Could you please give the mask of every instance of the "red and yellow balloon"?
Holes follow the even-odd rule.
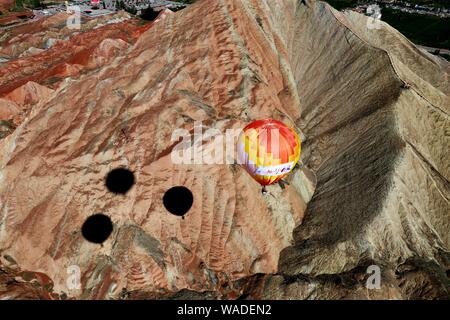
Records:
[[[290,173],[300,158],[301,142],[298,136],[294,130],[283,123],[273,119],[256,120],[245,127],[239,138],[237,148],[238,160],[252,177],[263,186],[269,185],[277,182]]]

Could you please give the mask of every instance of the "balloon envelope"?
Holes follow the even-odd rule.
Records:
[[[281,122],[273,119],[264,119],[255,121],[246,126],[240,136],[238,142],[237,151],[239,164],[243,165],[252,177],[262,185],[269,185],[277,182],[290,173],[299,159],[301,148],[301,142],[295,131]]]

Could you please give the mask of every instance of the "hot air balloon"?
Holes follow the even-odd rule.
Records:
[[[301,148],[301,142],[298,136],[294,130],[283,123],[273,119],[264,119],[255,121],[246,126],[239,137],[237,148],[238,161],[256,181],[260,183],[263,187],[262,192],[266,192],[265,186],[278,182],[292,171],[299,159]]]

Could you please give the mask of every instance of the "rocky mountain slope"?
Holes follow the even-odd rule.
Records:
[[[10,0],[0,0],[0,11],[5,12],[14,6],[14,1]]]
[[[450,298],[450,236],[450,163],[449,159],[450,63],[421,51],[384,22],[379,29],[367,29],[367,17],[354,13],[342,13],[319,1],[219,0],[201,1],[177,13],[165,12],[156,22],[143,26],[122,20],[90,28],[77,33],[61,28],[50,38],[65,37],[48,48],[36,42],[50,36],[44,27],[39,37],[30,30],[27,40],[14,43],[9,35],[3,39],[1,51],[9,60],[0,66],[0,119],[9,125],[0,139],[0,267],[7,278],[20,278],[21,290],[42,275],[30,297],[59,298],[281,298],[285,299],[388,298]],[[300,168],[290,175],[288,187],[269,186],[267,196],[242,168],[235,165],[182,165],[171,162],[172,132],[179,127],[193,132],[195,122],[221,130],[243,127],[249,120],[271,117],[296,127],[304,141]],[[86,218],[99,211],[112,217],[114,232],[102,246],[86,242],[80,231]],[[184,219],[170,214],[161,202],[165,191],[178,184],[188,187],[194,195],[194,205]],[[103,182],[109,170],[123,166],[133,171],[137,182],[125,196],[109,193]],[[366,289],[369,265],[381,267],[381,289]],[[73,290],[67,287],[69,267],[79,266],[82,287]],[[11,286],[0,286],[0,296],[15,298]]]

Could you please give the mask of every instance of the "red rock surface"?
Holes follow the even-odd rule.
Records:
[[[63,79],[78,77],[82,73],[102,66],[127,49],[143,31],[149,28],[152,24],[142,25],[124,13],[84,21],[81,30],[69,29],[65,25],[68,15],[63,13],[35,21],[10,30],[2,38],[0,53],[11,60],[2,64],[0,70],[0,99],[0,114],[4,120],[12,120],[16,125],[20,124],[37,101],[44,100],[56,88]],[[23,107],[19,113],[7,99]],[[50,41],[51,46],[46,47]]]
[[[369,35],[364,28],[365,16],[339,13],[323,3],[312,1],[220,0],[199,2],[150,25],[141,26],[130,21],[115,23],[73,35],[43,52],[21,58],[15,57],[29,47],[13,48],[11,37],[5,47],[12,60],[0,68],[0,86],[3,97],[31,81],[55,90],[31,107],[18,128],[0,141],[0,256],[17,266],[14,272],[37,272],[38,283],[54,283],[49,298],[69,297],[98,299],[141,298],[235,298],[239,297],[280,299],[395,298],[446,298],[448,293],[449,209],[448,127],[449,123],[448,64],[421,52],[387,25]],[[259,185],[238,165],[181,165],[173,163],[170,156],[176,143],[170,139],[175,129],[184,128],[192,132],[196,121],[221,130],[244,127],[251,120],[268,117],[278,119],[296,128],[304,141],[301,169],[290,174],[287,188],[271,185],[267,196],[261,194]],[[114,231],[102,247],[85,241],[80,230],[86,218],[100,211],[112,218]],[[194,195],[194,204],[184,220],[167,212],[161,200],[165,191],[178,184],[188,187]],[[113,167],[128,166],[138,181],[126,195],[114,195],[105,188],[104,178]],[[366,267],[375,263],[383,268],[382,289],[368,292]],[[67,267],[79,266],[81,274],[81,289],[69,289]],[[17,95],[19,103],[29,93]]]
[[[13,7],[14,5],[14,0],[0,0],[0,11],[6,11]]]
[[[0,120],[6,120],[11,119],[15,116],[20,113],[20,109],[18,105],[12,101],[5,99],[0,99]]]
[[[136,21],[126,21],[119,23],[107,24],[102,26],[100,21],[97,23],[93,23],[80,33],[72,30],[72,34],[68,40],[58,41],[49,49],[31,56],[15,59],[3,64],[0,70],[0,95],[4,95],[29,81],[33,81],[42,84],[53,77],[62,78],[75,75],[72,68],[67,68],[66,64],[87,65],[92,54],[103,40],[108,39],[119,39],[132,44],[141,31],[148,27],[141,27],[136,25]],[[13,57],[29,48],[30,44],[34,47],[39,47],[44,45],[43,40],[52,38],[39,35],[35,37],[31,34],[20,34],[6,41],[3,45],[2,53]],[[64,23],[67,16],[62,14],[50,21],[39,22],[38,28],[45,26]],[[26,28],[36,30],[34,25]],[[64,35],[65,27],[59,36]],[[94,29],[97,24],[100,27]],[[63,73],[66,69],[68,74]]]
[[[30,81],[24,85],[17,88],[5,95],[4,98],[14,102],[20,106],[24,106],[37,103],[42,99],[42,100],[46,98],[52,94],[54,90],[50,89],[46,87]]]

